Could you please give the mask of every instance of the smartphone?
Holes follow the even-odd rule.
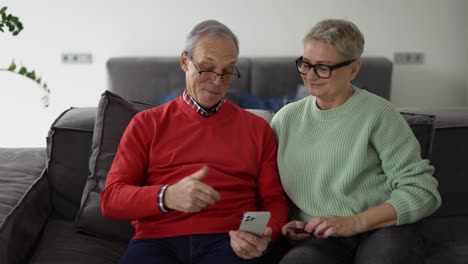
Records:
[[[307,232],[307,230],[306,232],[304,228],[300,228],[293,227],[289,228],[292,230],[297,234],[311,234]]]
[[[254,211],[250,212],[245,212],[242,219],[239,229],[240,230],[249,232],[258,236],[262,236],[266,228],[271,215],[270,212],[264,211]]]

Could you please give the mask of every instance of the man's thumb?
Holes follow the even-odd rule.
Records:
[[[209,170],[207,166],[206,165],[204,166],[199,170],[192,174],[190,177],[197,180],[201,180],[203,178],[208,174],[208,170]]]

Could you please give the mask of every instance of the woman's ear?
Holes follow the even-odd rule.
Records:
[[[359,58],[355,60],[351,65],[352,66],[351,69],[351,80],[354,80],[359,72],[361,67],[361,58]]]
[[[186,51],[183,51],[180,56],[180,64],[183,71],[186,72],[188,71],[188,56]]]

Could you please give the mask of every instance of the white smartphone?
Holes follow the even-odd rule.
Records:
[[[246,231],[254,234],[258,236],[262,236],[267,225],[271,215],[270,212],[264,211],[253,211],[251,212],[245,212],[239,228],[239,230],[244,231]]]

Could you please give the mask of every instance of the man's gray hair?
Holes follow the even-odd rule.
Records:
[[[317,40],[325,42],[335,48],[346,60],[357,59],[362,55],[365,41],[364,36],[355,24],[349,21],[340,19],[326,19],[317,23],[304,38],[304,45],[311,40]]]
[[[206,20],[196,25],[187,36],[186,38],[184,50],[189,54],[192,55],[196,44],[201,37],[206,35],[211,34],[232,39],[234,43],[237,50],[237,54],[239,54],[239,43],[237,38],[235,34],[225,25],[215,20]]]

